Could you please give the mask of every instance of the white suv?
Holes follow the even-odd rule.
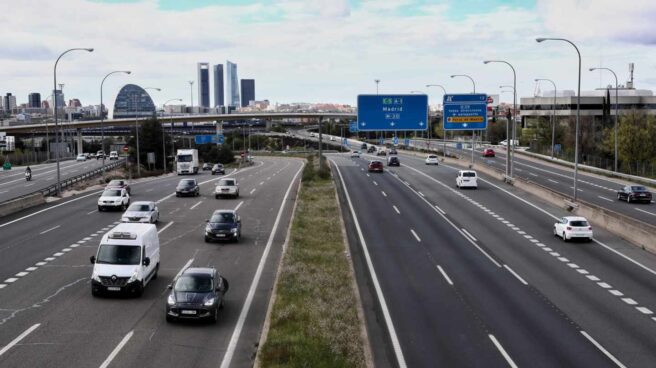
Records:
[[[118,152],[116,151],[111,151],[109,156],[109,160],[117,160],[119,159],[118,154]]]
[[[221,178],[215,188],[215,198],[218,199],[223,196],[230,196],[235,198],[239,197],[239,187],[236,178]]]
[[[122,188],[107,188],[101,195],[97,202],[99,212],[109,208],[114,209],[121,209],[125,211],[130,203],[130,197],[126,189]]]
[[[477,188],[477,173],[472,170],[460,170],[456,179],[456,186],[459,188],[469,187],[470,188]]]

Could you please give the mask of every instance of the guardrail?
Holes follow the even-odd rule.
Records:
[[[125,159],[121,159],[116,162],[108,164],[96,169],[84,173],[76,176],[64,179],[60,181],[62,190],[63,189],[70,186],[83,180],[85,180],[103,173],[103,172],[120,166],[125,164]],[[52,185],[34,192],[35,193],[39,192],[44,196],[49,196],[57,192],[57,184],[52,184]]]

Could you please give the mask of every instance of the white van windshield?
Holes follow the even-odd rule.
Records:
[[[180,162],[192,162],[193,158],[193,156],[191,155],[178,155],[177,157],[177,161]]]
[[[123,245],[115,245],[101,244],[96,262],[102,264],[132,265],[136,265],[140,264],[141,251],[141,247],[137,246]]]

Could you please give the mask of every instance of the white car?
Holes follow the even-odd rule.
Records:
[[[109,156],[109,160],[117,160],[119,159],[118,154],[118,152],[116,151],[111,151]]]
[[[336,140],[334,136],[330,136],[330,141],[335,141]]]
[[[230,196],[235,198],[239,197],[239,187],[236,178],[222,178],[217,184],[215,188],[215,198],[218,199],[224,196]]]
[[[502,146],[506,146],[508,145],[508,141],[507,139],[499,142],[499,145]],[[519,145],[519,141],[517,140],[511,140],[511,142],[515,147]]]
[[[128,208],[123,214],[121,220],[122,222],[147,223],[151,223],[153,224],[159,222],[159,210],[154,201],[138,201],[131,204]]]
[[[425,160],[426,165],[438,165],[438,156],[433,154],[429,154]]]
[[[350,155],[351,158],[359,158],[360,156],[360,151],[352,151]]]
[[[477,189],[477,173],[472,170],[460,170],[456,179],[456,186],[459,188],[466,188],[464,187],[473,188]]]
[[[76,161],[86,161],[87,159],[87,158],[86,154],[78,154],[76,158]]]
[[[565,241],[573,239],[584,239],[591,242],[593,238],[593,232],[591,227],[586,218],[582,217],[567,216],[562,218],[554,224],[554,235],[559,236]]]
[[[126,189],[120,188],[109,188],[104,190],[97,202],[99,212],[105,209],[121,209],[125,211],[130,203],[130,197]]]

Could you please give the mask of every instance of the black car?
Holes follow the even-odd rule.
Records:
[[[205,171],[211,170],[212,166],[210,163],[204,163],[202,166],[202,170]]]
[[[223,174],[221,175],[225,174],[225,170],[223,165],[221,164],[216,164],[212,167],[211,172],[212,175]]]
[[[199,187],[196,179],[181,179],[176,188],[176,197],[185,196],[199,196]]]
[[[235,210],[220,210],[215,211],[207,222],[205,230],[205,242],[209,242],[215,240],[235,241],[238,242],[241,237],[241,218]]]
[[[618,190],[617,195],[618,200],[625,200],[629,203],[634,202],[642,202],[651,203],[652,199],[652,194],[646,187],[637,185],[628,185]]]
[[[208,319],[215,324],[218,320],[218,310],[223,308],[225,295],[229,288],[229,283],[224,277],[220,276],[216,269],[207,267],[194,267],[185,269],[174,281],[168,288],[171,291],[167,299],[166,312],[166,322],[173,322],[177,320],[188,319],[198,320],[201,319]]]
[[[372,153],[376,152],[376,147],[372,145],[367,149],[367,153]]]
[[[387,165],[388,166],[400,166],[400,162],[398,157],[396,156],[391,156],[388,158]]]

